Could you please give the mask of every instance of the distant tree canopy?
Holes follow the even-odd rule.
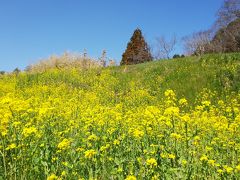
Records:
[[[174,54],[173,57],[173,59],[180,58],[184,58],[185,56],[184,55]]]
[[[140,29],[136,29],[133,34],[129,43],[128,42],[127,48],[123,54],[122,57],[121,65],[128,65],[141,63],[149,61],[152,61],[153,58],[152,57],[148,44],[146,43],[144,38]]]

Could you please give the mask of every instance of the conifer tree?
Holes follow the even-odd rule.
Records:
[[[136,29],[133,34],[130,41],[127,46],[127,48],[123,54],[122,57],[121,65],[128,65],[142,63],[149,61],[152,61],[152,56],[150,52],[150,50],[144,38],[140,29]]]

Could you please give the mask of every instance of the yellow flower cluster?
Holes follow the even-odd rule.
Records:
[[[25,137],[29,137],[30,135],[35,134],[37,133],[37,129],[34,127],[28,127],[30,128],[27,127],[23,129],[23,132],[22,132]]]
[[[58,144],[58,148],[61,150],[64,150],[70,147],[70,145],[71,141],[68,139],[64,139]]]
[[[149,158],[151,159],[147,159],[146,164],[149,166],[151,167],[149,168],[153,168],[157,166],[157,161],[153,158]]]
[[[95,150],[92,149],[90,150],[85,151],[84,155],[85,153],[85,158],[86,158],[90,159],[94,157],[97,153]]]
[[[240,145],[240,96],[235,94],[230,95],[224,99],[212,98],[210,93],[203,93],[197,100],[194,105],[186,98],[179,99],[173,90],[168,89],[163,94],[155,92],[162,92],[159,86],[154,87],[156,91],[152,92],[149,87],[143,86],[140,81],[133,81],[129,79],[121,79],[111,71],[107,69],[103,71],[99,70],[80,71],[72,70],[60,72],[56,70],[40,74],[22,74],[14,78],[0,79],[0,83],[4,88],[0,86],[0,141],[0,179],[35,179],[125,179],[129,180],[144,179],[191,179],[240,179],[240,167],[239,163]]]

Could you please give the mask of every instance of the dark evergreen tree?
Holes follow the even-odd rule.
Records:
[[[19,68],[15,68],[13,71],[13,73],[18,75],[21,71]]]
[[[0,71],[0,75],[4,75],[5,73],[5,71]]]
[[[182,57],[178,54],[174,54],[176,55],[173,55],[173,59],[179,58]]]
[[[152,57],[148,44],[146,43],[144,38],[140,29],[136,29],[133,34],[130,41],[127,46],[127,48],[123,54],[122,57],[121,65],[128,65],[142,63],[149,61],[152,61],[153,58]]]

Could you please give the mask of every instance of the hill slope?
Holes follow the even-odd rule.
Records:
[[[0,76],[0,179],[48,179],[137,179],[240,179],[240,169],[239,156],[240,150],[240,98],[239,94],[240,84],[240,54],[225,54],[221,55],[208,55],[201,57],[191,57],[173,60],[159,61],[137,65],[85,70],[50,70],[46,72],[32,74],[24,73]]]
[[[166,60],[158,61],[136,65],[117,67],[112,67],[104,69],[93,69],[88,71],[82,70],[58,70],[41,73],[20,75],[16,79],[17,88],[21,89],[28,88],[35,85],[56,85],[63,84],[71,88],[77,88],[94,92],[100,87],[105,92],[114,93],[118,95],[116,101],[117,101],[126,96],[118,94],[119,93],[125,94],[133,88],[136,90],[142,89],[146,90],[151,96],[161,97],[168,88],[176,91],[178,97],[186,97],[191,103],[205,88],[218,94],[217,95],[224,96],[228,92],[238,92],[240,89],[240,56],[239,52],[234,54],[210,55],[206,55],[202,57],[190,57],[171,60]],[[115,96],[110,98],[116,98]]]

